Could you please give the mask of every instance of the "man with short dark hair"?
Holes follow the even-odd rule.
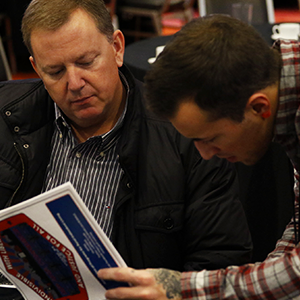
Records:
[[[261,263],[227,267],[219,270],[181,273],[164,269],[139,270],[125,269],[100,270],[99,274],[101,278],[132,282],[133,287],[116,289],[107,292],[106,297],[110,299],[287,299],[300,299],[299,202],[298,204],[300,159],[300,45],[298,41],[278,40],[271,49],[252,27],[228,16],[214,15],[192,21],[177,34],[165,48],[145,78],[147,93],[148,107],[157,114],[168,119],[180,133],[192,140],[203,158],[209,160],[215,157],[224,158],[231,162],[241,162],[247,165],[255,164],[265,153],[271,141],[277,142],[284,148],[294,167],[295,177],[295,215],[278,242],[274,251]]]

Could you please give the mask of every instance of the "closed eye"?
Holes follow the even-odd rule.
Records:
[[[89,66],[93,64],[93,61],[87,61],[89,62],[84,62],[78,63],[78,65],[85,66]]]
[[[63,70],[59,70],[57,71],[52,73],[48,73],[52,76],[57,75],[61,73],[62,71]]]
[[[195,138],[194,137],[193,142],[195,142],[199,143],[200,142],[204,144],[208,144],[214,141],[215,140],[215,136],[214,138],[208,139]]]
[[[98,54],[96,55],[92,55],[94,56],[88,55],[77,60],[77,65],[84,67],[88,67],[94,64],[94,63],[99,55]]]
[[[205,140],[201,141],[205,144],[207,144],[212,143],[215,139],[216,138],[211,138],[213,139]]]
[[[56,77],[60,75],[63,71],[63,69],[59,69],[61,70],[58,70],[54,72],[48,72],[48,75],[51,77]]]

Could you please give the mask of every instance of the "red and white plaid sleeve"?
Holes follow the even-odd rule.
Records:
[[[274,251],[270,253],[265,261],[261,263],[249,264],[240,267],[234,266],[219,270],[212,271],[190,272],[182,273],[181,284],[183,299],[201,300],[222,299],[281,299],[300,299],[300,243],[295,248],[294,239],[294,220],[292,220],[286,229],[282,237],[278,242]],[[299,210],[299,204],[297,196],[295,201],[296,221],[298,224]],[[298,188],[299,178],[297,172],[295,172],[295,194],[298,195]]]
[[[251,264],[239,267],[229,267],[225,269],[213,271],[191,272],[183,273],[181,281],[182,285],[182,295],[183,299],[187,299],[200,300],[204,299],[208,300],[217,299],[281,299],[300,299],[300,263],[299,256],[300,248],[296,247],[290,252],[284,254],[280,257],[266,260],[262,263]]]

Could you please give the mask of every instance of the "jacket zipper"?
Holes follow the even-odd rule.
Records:
[[[21,180],[19,184],[14,192],[12,196],[5,207],[7,207],[11,206],[11,205],[13,201],[15,196],[19,190],[24,180],[25,174],[24,176],[25,172],[25,166],[23,158],[20,151],[19,151],[17,143],[14,143],[14,147],[20,158],[22,166],[22,173]]]

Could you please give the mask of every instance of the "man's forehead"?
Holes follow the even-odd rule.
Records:
[[[193,100],[188,102],[184,102],[180,104],[176,113],[174,117],[170,118],[171,122],[178,131],[185,136],[189,138],[203,138],[200,136],[205,134],[212,122],[209,122],[208,113],[200,109],[200,108]]]
[[[197,118],[197,121],[202,122],[208,122],[209,120],[209,113],[200,108],[195,101],[185,101],[181,103],[180,104],[176,113],[175,116],[176,119],[184,121],[185,120],[195,121]]]

